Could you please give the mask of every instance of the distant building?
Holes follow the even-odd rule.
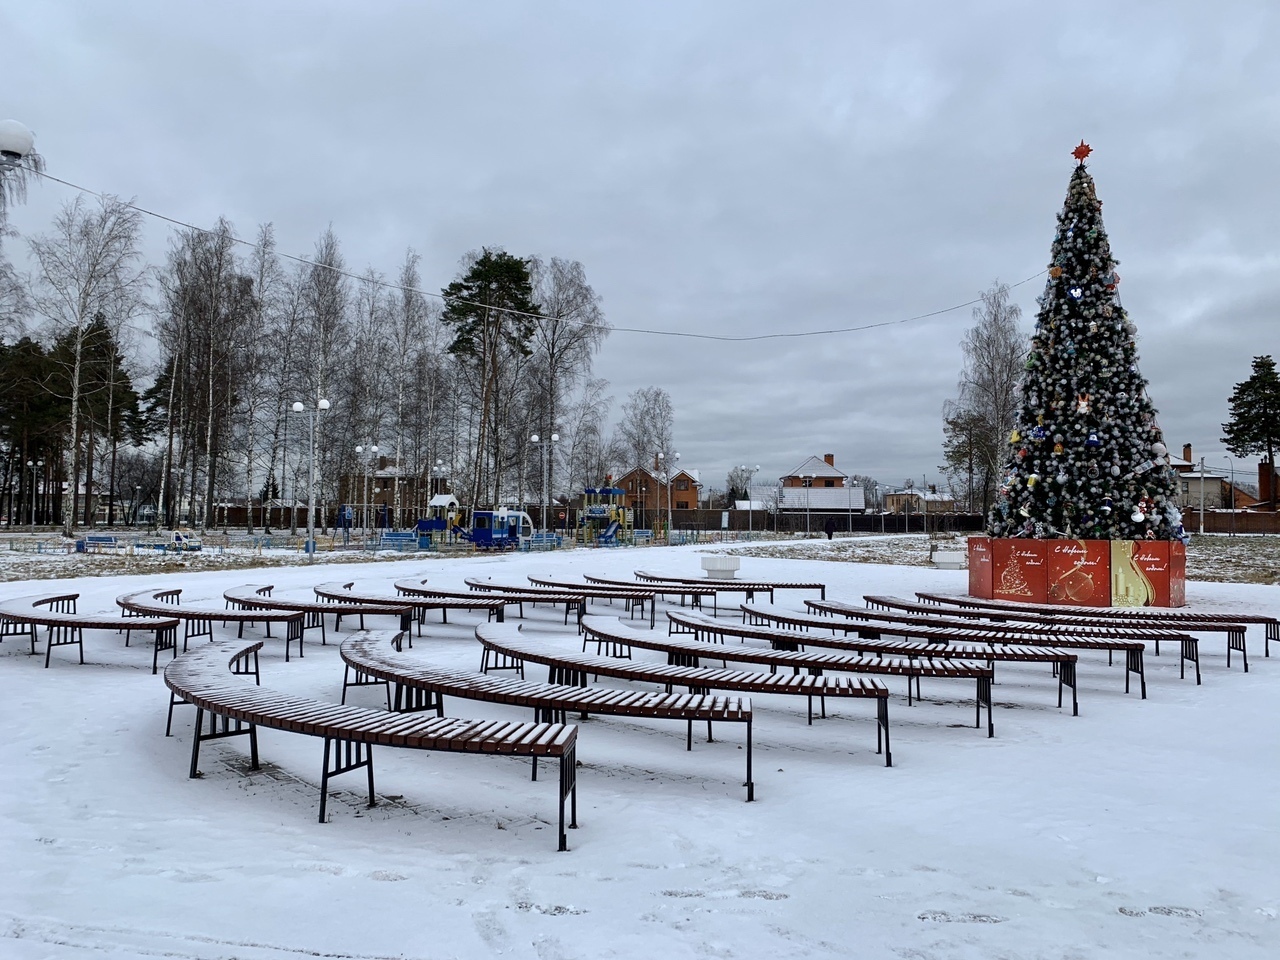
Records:
[[[612,482],[614,486],[624,491],[623,506],[646,511],[653,510],[665,512],[668,508],[668,489],[671,508],[677,510],[697,509],[700,501],[701,484],[699,471],[691,469],[680,469],[670,479],[670,485],[656,472],[643,467],[634,469]]]
[[[946,513],[955,512],[957,508],[956,501],[954,497],[937,492],[936,487],[931,487],[926,491],[910,489],[886,493],[884,497],[884,508],[888,513],[899,514],[908,513],[916,515],[924,513]]]
[[[813,455],[779,480],[778,497],[778,509],[783,512],[842,513],[866,511],[865,492],[861,486],[853,483],[847,474],[835,467],[833,453],[820,458]]]

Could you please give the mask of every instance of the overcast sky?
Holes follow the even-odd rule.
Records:
[[[202,226],[225,214],[243,237],[272,220],[283,251],[303,255],[331,222],[351,266],[394,272],[407,246],[422,253],[424,286],[436,291],[453,279],[462,253],[482,246],[581,260],[614,326],[737,336],[827,329],[898,320],[968,301],[995,279],[1013,283],[1043,271],[1079,139],[1094,145],[1091,165],[1150,387],[1171,450],[1189,442],[1224,469],[1220,436],[1232,385],[1248,376],[1252,355],[1280,352],[1280,5],[1269,0],[1132,2],[668,3],[103,3],[44,0],[0,6],[0,112],[33,128],[50,173]],[[942,402],[954,395],[968,308],[922,320],[840,335],[732,344],[614,332],[595,363],[620,407],[630,390],[657,384],[674,398],[676,449],[716,487],[733,463],[761,464],[761,479],[778,477],[810,454],[835,453],[837,466],[894,484],[939,476]],[[40,232],[71,191],[45,183],[11,217],[19,231]],[[1029,333],[1042,278],[1015,289]],[[147,256],[162,260],[168,228],[148,224]]]

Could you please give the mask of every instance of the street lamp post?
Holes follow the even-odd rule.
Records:
[[[318,415],[330,409],[330,402],[325,398],[319,398],[314,409],[307,409],[301,401],[295,401],[291,408],[294,413],[307,412],[309,420],[309,485],[308,530],[306,552],[314,556],[316,547],[315,536],[316,488],[317,477],[315,444]]]
[[[1199,534],[1204,535],[1204,497],[1205,459],[1202,455],[1200,463],[1199,478]]]
[[[541,528],[544,533],[550,531],[547,524],[550,496],[549,479],[550,463],[552,446],[560,440],[558,433],[553,432],[546,440],[535,433],[530,436],[530,443],[541,444],[543,460],[542,495],[541,501],[542,521]]]
[[[747,480],[746,489],[748,506],[749,524],[749,540],[753,539],[753,512],[754,506],[751,493],[751,482],[756,474],[761,468],[758,464],[753,467],[749,467],[743,463],[739,468],[747,474]]]
[[[139,518],[139,505],[141,484],[135,484],[134,487],[135,495],[133,501],[133,526],[137,529]]]
[[[31,481],[29,493],[30,507],[31,533],[34,534],[35,530],[36,494],[37,482],[39,471],[43,469],[44,462],[42,459],[37,461],[28,460],[26,465],[31,471]]]
[[[364,480],[362,498],[361,523],[363,536],[368,537],[369,527],[368,521],[369,505],[368,500],[370,469],[371,464],[376,457],[379,449],[376,443],[369,445],[370,458],[363,458],[364,449],[362,445],[356,445],[355,450],[363,461],[364,471]]]
[[[1230,526],[1230,536],[1234,537],[1236,533],[1236,529],[1235,516],[1236,512],[1235,503],[1234,478],[1234,462],[1232,458],[1229,454],[1224,454],[1224,458],[1229,460],[1230,474],[1230,481],[1229,490],[1231,515]]]
[[[817,476],[813,474],[801,474],[802,483],[806,490],[806,536],[808,537],[811,533],[811,499],[810,490],[813,481]]]

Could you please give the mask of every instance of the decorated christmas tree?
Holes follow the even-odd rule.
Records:
[[[989,532],[996,537],[1119,539],[1176,539],[1182,535],[1173,474],[1145,380],[1139,372],[1135,325],[1127,316],[1117,292],[1119,281],[1092,179],[1084,162],[1091,149],[1082,142],[1073,153],[1077,160],[1054,237],[1046,287],[1042,297],[1022,383],[1019,422],[1010,437],[1011,455],[999,496],[989,519]]]

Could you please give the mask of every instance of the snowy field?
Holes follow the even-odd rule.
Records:
[[[48,671],[13,637],[0,645],[0,863],[0,958],[286,958],[601,957],[1268,958],[1280,954],[1280,658],[1263,659],[1260,627],[1250,629],[1251,673],[1226,668],[1222,635],[1202,637],[1203,686],[1179,678],[1176,656],[1147,657],[1149,700],[1123,694],[1123,671],[1100,654],[1082,654],[1079,718],[1056,707],[1056,686],[1047,669],[997,665],[995,740],[974,729],[970,683],[925,682],[925,702],[908,708],[901,680],[890,680],[894,767],[875,755],[874,707],[864,702],[832,703],[827,718],[806,726],[804,700],[755,696],[757,803],[744,803],[742,731],[727,723],[686,754],[682,723],[593,718],[579,726],[579,822],[567,853],[555,853],[555,777],[529,782],[527,761],[382,749],[376,757],[380,806],[364,808],[360,772],[338,779],[329,824],[316,823],[320,741],[274,731],[261,732],[262,770],[250,771],[239,739],[204,745],[199,780],[186,778],[194,710],[180,707],[172,739],[163,737],[166,694],[142,637],[128,650],[116,634],[90,633],[81,667],[72,648],[58,648]],[[163,573],[7,583],[4,597],[68,588],[81,591],[80,612],[113,610],[116,595],[147,587],[183,587],[186,602],[220,603],[224,588],[272,582],[278,595],[305,596],[317,581],[352,578],[369,590],[415,575],[452,588],[476,573],[514,582],[531,573],[629,575],[635,567],[699,576],[696,549],[649,548],[467,559]],[[744,557],[740,577],[823,580],[833,599],[930,589],[964,592],[965,573],[880,564]],[[335,643],[286,664],[279,639],[263,647],[263,685],[337,701],[343,673]],[[480,663],[474,615],[455,614],[447,626],[431,621],[412,654],[473,670]],[[1195,582],[1187,587],[1192,609],[1280,611],[1277,587]],[[525,631],[571,650],[581,647],[551,608],[530,611]],[[450,700],[453,716],[529,718],[500,706]],[[364,689],[355,702],[378,706],[381,692]],[[785,593],[778,602],[800,610],[804,594]]]

